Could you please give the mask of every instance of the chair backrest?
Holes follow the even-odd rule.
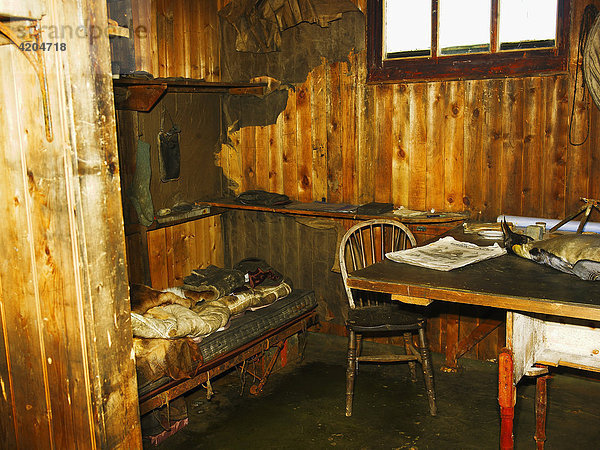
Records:
[[[385,258],[385,253],[415,247],[416,241],[412,233],[404,224],[392,219],[374,219],[358,223],[351,227],[342,238],[339,249],[339,256],[340,268],[350,307],[366,306],[360,298],[354,298],[352,290],[347,285],[348,273],[361,269],[380,261]]]

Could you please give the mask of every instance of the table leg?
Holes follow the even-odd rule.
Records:
[[[451,312],[446,315],[446,334],[445,357],[445,362],[440,369],[444,372],[456,372],[458,367],[456,354],[459,340],[459,306],[456,304],[452,304],[450,308]]]
[[[508,348],[503,348],[500,353],[499,358],[499,387],[498,400],[500,408],[501,422],[500,445],[500,449],[513,449],[514,445],[513,436],[513,428],[514,408],[516,400],[516,389],[514,384],[512,352]]]
[[[547,380],[550,375],[542,375],[537,378],[536,385],[535,407],[536,419],[536,433],[534,438],[536,442],[538,450],[543,450],[546,437],[545,430],[547,402]]]

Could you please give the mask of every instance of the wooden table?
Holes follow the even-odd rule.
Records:
[[[352,288],[389,293],[394,300],[425,305],[434,300],[508,309],[507,328],[507,350],[503,350],[499,358],[500,384],[499,400],[502,418],[501,446],[508,448],[512,447],[512,415],[516,395],[515,386],[523,375],[529,375],[526,358],[521,354],[532,341],[533,331],[524,332],[522,323],[530,323],[533,328],[545,323],[545,317],[538,317],[533,313],[585,320],[584,324],[570,325],[569,333],[585,332],[600,326],[591,322],[600,320],[600,283],[584,281],[575,277],[512,255],[506,255],[447,272],[437,271],[385,260],[349,275],[348,286]],[[494,323],[484,322],[460,343],[456,332],[449,336],[446,348],[446,364],[449,368],[456,367],[456,360],[494,328]],[[585,367],[594,370],[600,367],[600,328],[594,329],[595,354],[589,356]],[[475,242],[481,245],[492,245],[492,241],[454,231],[450,234],[460,240]],[[513,363],[513,351],[520,353],[514,359],[517,364]]]

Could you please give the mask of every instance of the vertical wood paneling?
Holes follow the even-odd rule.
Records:
[[[568,108],[567,103],[568,98],[566,77],[558,76],[554,76],[543,79],[546,86],[546,95],[545,136],[543,149],[544,153],[544,187],[543,191],[544,205],[543,213],[544,217],[562,217],[565,213],[565,199],[566,181],[565,166],[567,135],[568,126],[566,122]],[[565,121],[559,120],[564,118]]]
[[[242,191],[254,189],[257,187],[255,172],[256,168],[256,142],[255,129],[251,127],[246,127],[241,129],[241,136],[240,143],[242,167],[243,171],[241,183],[242,187]]]
[[[504,94],[502,104],[502,159],[500,179],[503,179],[501,188],[502,196],[501,204],[503,210],[515,211],[521,215],[522,176],[523,152],[523,80],[518,78],[513,80],[505,80],[503,88]]]
[[[326,76],[327,94],[326,121],[327,125],[326,144],[327,189],[327,201],[334,203],[341,202],[342,198],[343,167],[342,164],[342,117],[340,75],[340,63],[335,62],[327,66]]]
[[[132,348],[121,202],[112,89],[110,81],[110,53],[108,37],[102,35],[90,40],[67,35],[64,39],[69,51],[48,53],[44,57],[47,73],[47,90],[53,122],[53,141],[45,138],[39,86],[31,66],[13,45],[3,45],[0,49],[2,68],[0,76],[0,206],[3,216],[0,232],[4,253],[0,265],[0,322],[2,326],[0,344],[0,448],[141,448],[134,361],[130,358]],[[86,1],[48,0],[42,26],[46,29],[73,29],[80,23],[106,23],[106,4]]]
[[[464,210],[462,190],[463,185],[464,147],[464,82],[452,81],[447,84],[446,99],[446,108],[444,116],[445,124],[444,147],[444,204],[442,209],[446,211],[459,211]]]
[[[390,132],[393,151],[392,155],[391,200],[395,205],[408,205],[410,177],[410,165],[409,156],[411,149],[409,149],[410,123],[410,97],[411,93],[406,84],[401,84],[394,87],[392,106],[391,128]]]
[[[341,83],[341,112],[342,140],[341,144],[342,148],[342,168],[343,172],[342,183],[342,200],[345,202],[357,203],[357,178],[355,174],[356,166],[356,154],[358,146],[356,119],[356,83],[357,85],[356,55],[351,55],[350,62],[341,64],[341,71],[340,75]]]
[[[282,171],[280,175],[280,182],[281,188],[277,190],[286,194],[291,198],[298,198],[299,192],[297,152],[297,96],[292,90],[288,94],[288,101],[286,109],[280,116],[278,123],[279,130],[282,162]]]
[[[409,130],[409,168],[410,180],[408,192],[408,200],[406,204],[411,208],[423,210],[427,208],[427,126],[426,105],[427,86],[424,82],[410,85],[410,95]]]
[[[193,78],[202,78],[203,71],[202,70],[202,58],[200,52],[203,47],[202,39],[202,35],[200,31],[200,23],[199,10],[200,9],[202,2],[188,2],[188,12],[189,16],[187,22],[190,28],[187,32],[190,38],[189,47],[190,56],[189,54],[190,76]]]
[[[492,217],[497,213],[503,212],[510,213],[506,210],[502,210],[501,199],[501,188],[502,184],[500,181],[502,154],[502,88],[503,84],[502,80],[491,80],[486,82],[486,94],[484,102],[485,114],[484,131],[483,135],[484,169],[483,177],[485,202],[484,217]]]
[[[284,180],[283,162],[284,160],[284,151],[282,144],[282,126],[283,122],[282,118],[285,113],[285,110],[279,117],[276,123],[268,127],[267,126],[268,133],[267,137],[268,141],[269,156],[268,163],[268,172],[267,176],[268,182],[266,185],[266,190],[273,192],[283,192]],[[260,142],[257,136],[257,148]],[[257,179],[260,179],[260,177],[257,172]],[[263,156],[257,154],[257,158]]]
[[[192,270],[203,263],[198,260],[197,247],[199,239],[197,239],[195,221],[190,221],[179,225],[183,230],[182,233],[184,241],[185,251],[182,266],[183,274],[190,274]],[[209,244],[207,241],[205,245]]]
[[[446,127],[445,110],[447,83],[428,83],[427,109],[426,113],[427,121],[427,157],[426,161],[427,169],[427,208],[433,208],[437,210],[443,210],[445,205],[445,195],[444,191],[445,169],[444,165],[445,157],[444,146],[445,148],[445,131]]]
[[[273,132],[273,139],[271,142],[271,129],[276,127],[276,125],[262,126],[255,128],[255,184],[258,189],[270,190],[270,177],[271,167],[273,167],[275,178],[278,168],[278,161],[281,155],[278,153],[278,149],[276,132]],[[271,161],[272,156],[273,162]]]
[[[475,218],[479,218],[484,208],[483,175],[483,132],[484,114],[483,91],[484,83],[480,81],[467,81],[465,85],[464,138],[463,193],[465,199],[465,206],[472,210]]]
[[[313,164],[312,129],[311,107],[312,75],[309,73],[306,83],[299,87],[296,92],[297,132],[296,136],[297,162],[298,198],[301,201],[310,201],[313,197],[313,172],[312,168]]]
[[[220,216],[212,216],[154,230],[148,232],[148,246],[149,264],[152,288],[159,289],[182,285],[184,277],[190,274],[193,269],[206,267],[211,264],[223,266],[224,262],[224,253],[222,240]]]
[[[132,22],[134,31],[137,35],[134,39],[135,65],[136,69],[146,71],[154,74],[152,64],[152,54],[151,39],[147,38],[152,34],[153,20],[151,15],[152,7],[152,2],[145,0],[132,0],[131,4],[132,12]]]
[[[134,46],[136,54],[136,69],[148,71],[156,77],[189,77],[215,81],[220,80],[219,37],[218,2],[214,0],[205,1],[183,0],[170,1],[164,0],[133,0],[132,7],[134,30],[140,26],[144,27],[145,33],[135,33],[134,38]]]
[[[175,262],[175,253],[174,251],[175,247],[175,243],[173,238],[174,234],[174,227],[169,227],[164,229],[166,256],[165,266],[167,274],[167,286],[173,286],[176,277],[175,270],[176,265]]]
[[[151,285],[156,289],[163,289],[168,287],[167,254],[165,228],[160,229],[147,232],[148,251]]]
[[[373,200],[372,167],[372,161],[370,144],[368,139],[371,134],[367,131],[372,131],[375,122],[369,114],[372,110],[373,106],[372,95],[375,87],[365,85],[364,80],[366,81],[367,71],[365,58],[361,55],[357,64],[358,78],[357,88],[356,119],[358,137],[357,142],[358,146],[356,154],[357,155],[355,164],[357,175],[357,185],[358,191],[354,196],[358,203],[364,203]]]
[[[391,150],[396,147],[393,141],[392,125],[393,109],[393,86],[389,85],[379,85],[376,89],[376,96],[375,117],[380,118],[377,122],[377,133],[374,140],[375,144],[374,155],[375,158],[374,167],[375,178],[374,183],[374,200],[378,202],[389,202],[393,199],[391,194],[393,170],[393,155]]]
[[[326,73],[326,66],[323,64],[312,71],[311,112],[312,122],[311,120],[312,163],[313,173],[312,177],[313,191],[313,199],[318,200],[327,199],[327,129],[326,112],[327,108]]]
[[[20,104],[40,106],[33,92],[16,90],[15,77],[18,73],[32,86],[35,82],[33,75],[26,67],[27,62],[18,56],[18,50],[12,46],[3,46],[0,55],[6,65],[0,76],[0,116],[2,123],[0,137],[3,147],[0,156],[0,172],[2,179],[0,190],[2,201],[0,206],[4,219],[0,228],[5,249],[4,257],[0,262],[0,271],[4,279],[0,299],[4,316],[4,332],[8,344],[5,356],[10,375],[6,378],[7,400],[11,403],[14,423],[15,440],[22,446],[33,448],[37,445],[52,446],[54,431],[52,427],[45,343],[41,334],[43,325],[40,313],[40,298],[35,250],[29,236],[35,239],[31,210],[35,208],[35,199],[31,198],[39,171],[33,173],[28,164],[27,148],[31,145],[42,146],[43,133],[31,107],[21,110]],[[22,138],[11,137],[9,130]],[[57,314],[62,309],[57,305]],[[23,127],[29,127],[26,134]],[[52,328],[57,324],[50,324]]]
[[[540,170],[543,166],[543,144],[545,132],[545,117],[543,79],[539,78],[526,78],[524,82],[524,110],[523,117],[524,121],[523,130],[524,137],[523,146],[523,166],[522,170],[523,196],[521,211],[526,214],[535,217],[541,217],[543,212],[543,183],[544,177],[540,175]]]
[[[207,44],[203,47],[204,53],[203,60],[208,60],[208,68],[203,75],[206,81],[219,81],[220,77],[219,24],[217,2],[213,0],[212,1],[202,2],[207,5],[203,15],[206,25],[206,40]]]

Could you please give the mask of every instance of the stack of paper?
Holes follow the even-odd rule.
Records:
[[[458,241],[451,237],[447,236],[427,245],[410,249],[387,253],[386,257],[392,261],[424,267],[442,271],[447,271],[505,254],[506,250],[502,248],[496,243],[492,246],[481,246],[471,243]]]

